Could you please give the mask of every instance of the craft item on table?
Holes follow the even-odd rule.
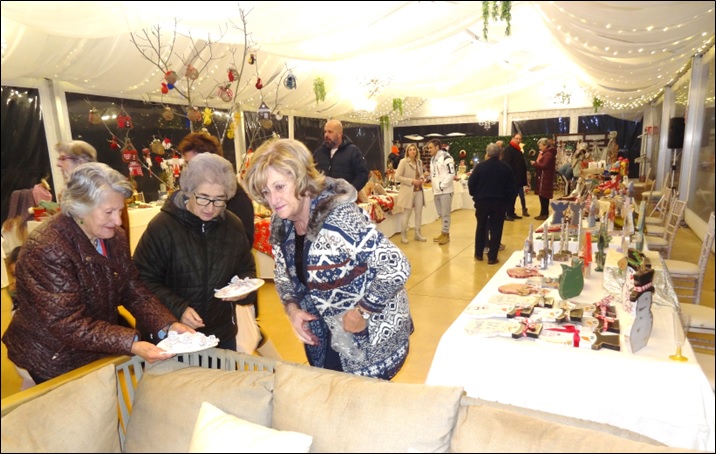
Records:
[[[525,296],[539,292],[538,289],[525,284],[519,284],[513,283],[509,284],[502,285],[498,287],[498,292],[506,294],[512,294]]]
[[[523,253],[522,266],[529,266],[532,264],[533,260],[533,254],[531,246],[529,239],[526,239],[523,248]]]
[[[607,229],[607,225],[606,218],[602,218],[599,231],[597,245],[598,250],[595,256],[595,262],[596,266],[595,271],[600,272],[604,271],[604,265],[606,261],[606,251],[609,243],[609,239]]]
[[[533,286],[538,289],[557,290],[559,283],[557,278],[551,277],[544,276],[540,277],[531,277],[527,279],[526,284]]]
[[[618,334],[610,333],[604,333],[597,330],[593,333],[596,339],[592,345],[592,350],[599,350],[602,348],[604,348],[617,351],[621,351],[620,342],[620,337]]]
[[[514,278],[526,278],[538,276],[543,276],[537,270],[531,267],[514,267],[516,268],[511,268],[507,270],[508,276]]]
[[[596,331],[603,332],[607,331],[618,334],[620,331],[619,321],[616,316],[616,311],[614,306],[609,305],[613,299],[613,295],[608,295],[595,304],[597,310],[595,312],[594,317],[599,320],[602,326]]]
[[[537,307],[543,307],[552,308],[555,302],[553,297],[546,296],[550,292],[544,288],[538,292],[538,294],[535,298],[535,303],[533,304]]]
[[[634,319],[629,336],[630,347],[632,352],[636,352],[646,346],[650,337],[653,325],[653,315],[651,311],[651,307],[653,294],[653,285],[654,269],[650,269],[637,272],[634,276],[634,286],[629,299],[632,303],[634,310]]]
[[[597,198],[592,196],[592,194],[589,194],[588,199],[588,218],[587,225],[590,229],[596,227],[596,221],[598,210],[598,205]]]
[[[583,274],[585,278],[589,278],[591,275],[592,252],[592,242],[591,231],[586,231],[584,234],[584,238],[583,247],[581,250],[581,257],[583,261],[584,265],[583,270]]]
[[[517,333],[521,333],[523,325],[518,321],[514,320],[492,319],[475,319],[468,322],[465,327],[465,330],[468,335],[472,335],[480,337],[496,337],[494,336],[511,337]]]
[[[562,229],[560,224],[550,224],[547,228],[547,232],[551,233],[556,232],[560,232]],[[543,233],[545,229],[544,230],[544,225],[540,225],[537,229],[534,230],[535,233]]]
[[[533,321],[528,318],[522,318],[518,320],[520,321],[521,327],[520,332],[516,333],[512,333],[512,337],[516,339],[524,338],[525,337],[538,338],[543,327],[543,323],[537,323]]]
[[[561,323],[566,320],[566,315],[563,309],[555,308],[556,307],[551,308],[535,307],[532,313],[529,318],[536,322],[548,322]]]
[[[552,225],[561,225],[566,214],[566,212],[569,207],[569,201],[563,200],[558,199],[550,203],[553,211],[551,222]]]
[[[513,312],[514,314],[515,307],[514,305],[498,304],[476,302],[472,302],[465,310],[465,314],[475,318],[508,318],[508,313]]]
[[[588,305],[572,303],[571,301],[561,301],[558,303],[558,307],[566,311],[566,317],[567,321],[574,321],[581,322],[586,319],[591,319],[597,321],[593,317],[594,312],[596,308],[594,305]]]
[[[560,234],[560,250],[553,255],[553,259],[560,262],[568,261],[572,258],[573,254],[569,250],[569,239],[568,230],[566,227]]]
[[[516,316],[528,316],[532,314],[534,304],[531,298],[516,295],[500,294],[490,296],[488,303],[499,305],[508,305],[514,307],[514,311],[508,312],[508,318]]]
[[[562,299],[568,299],[580,295],[584,287],[584,281],[583,270],[584,264],[581,259],[572,259],[572,265],[561,264],[562,269],[562,273],[559,279],[559,294]]]
[[[581,218],[581,214],[585,204],[582,202],[576,201],[569,204],[569,208],[571,212],[570,221],[570,225],[575,226],[575,227],[580,225]]]
[[[591,332],[583,332],[582,328],[578,326],[570,324],[562,325],[558,325],[550,323],[545,323],[538,342],[542,343],[562,345],[577,348],[591,348],[596,340],[596,336]]]
[[[644,247],[644,233],[646,213],[646,202],[641,200],[639,208],[638,221],[636,235],[636,249],[641,252]]]

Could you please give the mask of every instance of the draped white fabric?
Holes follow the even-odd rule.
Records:
[[[247,14],[247,30],[257,49],[257,66],[247,66],[238,99],[248,110],[256,110],[262,99],[285,112],[323,116],[356,116],[375,121],[380,115],[391,114],[392,124],[415,117],[435,115],[472,115],[483,107],[503,111],[505,95],[511,99],[507,110],[528,110],[511,106],[522,93],[536,97],[529,110],[550,108],[548,97],[563,86],[574,92],[572,107],[589,107],[595,94],[623,110],[658,94],[703,47],[714,44],[714,1],[613,2],[511,2],[511,36],[505,37],[505,21],[489,21],[487,43],[483,37],[482,2],[341,2],[330,5],[316,2],[93,2],[32,2],[2,1],[2,83],[7,84],[46,78],[61,81],[67,90],[120,97],[182,103],[174,90],[162,98],[160,90],[164,72],[141,57],[129,34],[153,33],[158,26],[163,45],[171,43],[173,32],[178,32],[173,49],[162,48],[162,56],[181,77],[194,50],[209,39],[219,43],[212,48],[213,59],[196,84],[195,104],[220,105],[215,86],[227,80],[227,70],[232,64],[232,49],[242,55],[244,42],[239,7]],[[278,78],[288,67],[295,74],[298,86],[295,91],[279,86]],[[312,87],[315,77],[323,77],[326,88],[326,100],[317,103]],[[404,115],[394,113],[392,98],[404,99]],[[373,111],[355,113],[366,99],[377,105]],[[254,87],[257,76],[263,78],[263,94]],[[194,62],[210,58],[206,48]]]

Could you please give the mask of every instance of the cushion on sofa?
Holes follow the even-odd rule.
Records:
[[[272,427],[279,430],[295,431],[313,436],[312,452],[446,452],[449,446],[452,429],[456,419],[462,388],[391,383],[386,381],[291,364],[277,363],[274,394],[274,409]]]
[[[147,368],[137,387],[133,408],[128,425],[125,446],[125,452],[188,452],[193,430],[202,402],[207,401],[230,414],[252,422],[266,426],[271,426],[273,374],[263,371],[227,371],[190,366],[173,360],[157,363]]]
[[[517,452],[521,453],[538,452],[613,452],[617,453],[630,452],[693,452],[623,438],[599,431],[561,424],[511,411],[480,405],[467,405],[460,408],[456,427],[453,434],[450,451],[459,453],[464,452]]]
[[[194,453],[256,453],[260,452],[273,453],[308,453],[311,446],[312,438],[308,435],[287,431],[280,431],[249,422],[226,413],[207,402],[203,402],[193,432],[189,452]]]
[[[120,452],[118,431],[117,390],[114,365],[108,365],[96,371],[61,386],[24,404],[2,418],[1,425],[1,440],[2,452]]]

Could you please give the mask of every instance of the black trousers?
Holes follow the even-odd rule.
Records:
[[[504,199],[486,199],[477,201],[475,213],[477,224],[475,238],[475,257],[482,257],[485,246],[488,241],[488,231],[489,233],[489,246],[488,260],[496,260],[499,251],[507,206]]]
[[[548,216],[549,214],[549,203],[550,199],[540,196],[539,195],[540,207],[540,216]]]

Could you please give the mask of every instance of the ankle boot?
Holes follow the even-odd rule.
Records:
[[[524,217],[528,217],[530,216],[527,209],[525,208],[523,208],[522,212],[522,216]]]
[[[439,242],[442,238],[444,234],[444,233],[441,232],[438,236],[434,237],[433,240],[435,242]]]
[[[445,245],[449,243],[450,239],[449,237],[449,233],[443,233],[443,238],[437,243],[440,245]]]
[[[424,242],[427,241],[425,237],[422,236],[420,230],[415,229],[415,240],[420,242]]]
[[[407,232],[405,231],[404,230],[401,234],[401,243],[405,244],[409,243],[408,237],[407,236]]]

